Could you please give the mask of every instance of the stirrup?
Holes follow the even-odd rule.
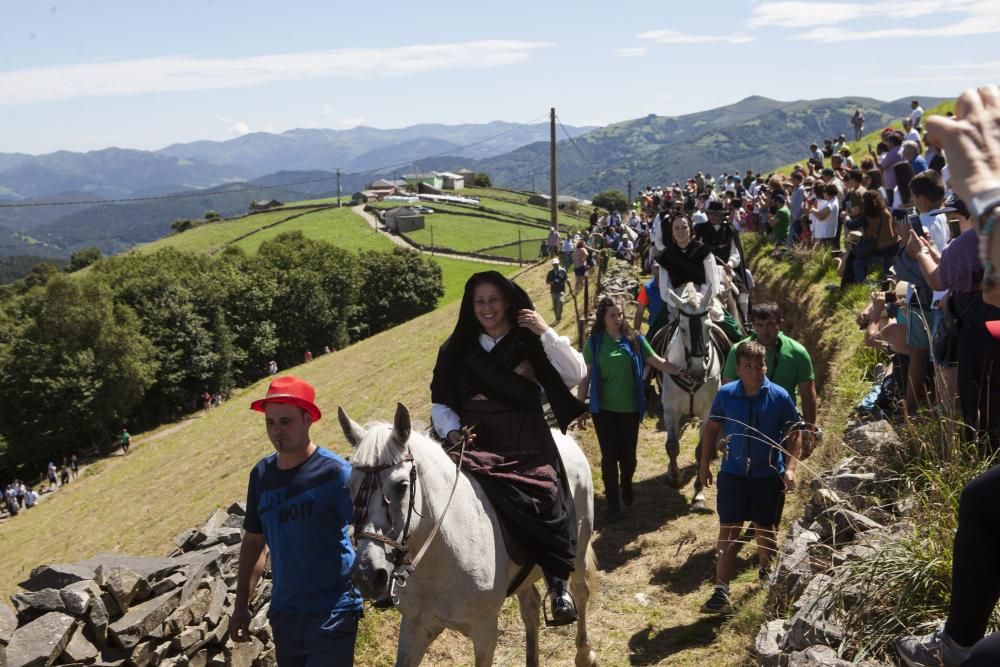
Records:
[[[575,601],[570,592],[566,589],[563,593],[568,597],[572,607],[572,614],[561,618],[556,618],[552,607],[553,603],[551,591],[547,591],[543,601],[543,616],[546,627],[559,627],[571,624],[576,622],[578,618]]]

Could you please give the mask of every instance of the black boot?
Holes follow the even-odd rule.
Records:
[[[549,602],[549,613],[544,614],[546,625],[552,627],[570,624],[577,620],[577,614],[575,602],[569,590],[566,580],[544,573],[544,578],[548,588],[547,595]]]

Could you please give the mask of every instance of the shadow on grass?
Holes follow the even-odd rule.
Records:
[[[707,616],[689,624],[658,629],[648,626],[632,635],[629,640],[629,664],[634,665],[661,665],[672,655],[696,646],[708,646],[713,642],[719,629],[725,621],[725,616]]]
[[[648,626],[634,633],[629,640],[629,665],[656,665],[665,664],[669,657],[692,648],[709,646],[714,642],[720,629],[729,617],[724,616],[706,615],[699,619],[686,625],[679,625],[658,629]],[[733,602],[738,607],[753,595],[753,590],[748,590]]]
[[[665,565],[658,566],[651,571],[650,584],[664,587],[668,591],[678,595],[685,595],[695,592],[707,582],[714,581],[715,571],[715,556],[714,549],[704,549],[698,550],[696,545],[684,562],[677,566]],[[736,562],[734,570],[734,579],[745,571],[754,567],[756,560],[756,549],[752,546],[742,550]]]
[[[596,524],[599,534],[592,544],[601,569],[610,572],[641,554],[641,547],[636,539],[641,535],[656,532],[664,527],[669,521],[689,513],[689,502],[681,490],[674,488],[666,482],[666,478],[663,474],[634,483],[635,503],[630,507],[622,507],[622,513],[616,522],[610,523],[605,519],[607,506],[606,498],[601,494],[595,498]]]

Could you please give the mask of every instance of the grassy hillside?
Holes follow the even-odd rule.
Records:
[[[262,242],[289,231],[301,231],[306,237],[327,241],[337,246],[352,250],[388,250],[394,247],[392,241],[375,231],[350,208],[329,208],[329,200],[317,200],[318,206],[313,210],[297,208],[282,208],[263,213],[203,224],[181,233],[168,236],[137,248],[135,252],[147,253],[166,247],[197,253],[214,253],[229,245],[235,245],[253,256]],[[453,258],[434,257],[435,261],[442,267],[445,293],[441,303],[449,303],[460,296],[465,281],[473,273],[491,268],[508,274],[517,268],[507,265],[496,265]],[[495,223],[489,222],[483,229],[489,231]]]
[[[687,513],[694,470],[694,433],[689,430],[682,444],[681,465],[688,483],[680,492],[665,484],[664,436],[648,418],[640,429],[635,505],[618,524],[605,525],[598,448],[592,427],[575,434],[591,461],[597,493],[598,533],[593,544],[600,564],[600,591],[591,608],[591,634],[602,665],[741,665],[763,616],[763,602],[750,549],[743,550],[732,592],[740,613],[730,619],[704,618],[697,610],[708,595],[718,517]],[[156,434],[140,434],[130,456],[110,458],[89,468],[81,478],[18,519],[0,526],[0,592],[9,594],[32,567],[42,562],[70,561],[108,550],[157,555],[171,549],[174,534],[203,520],[213,509],[243,497],[249,468],[270,450],[259,415],[248,410],[249,401],[265,392],[266,381],[239,392],[227,403],[207,415],[200,414]],[[348,450],[333,415],[341,404],[358,420],[390,419],[397,400],[407,404],[417,419],[428,420],[430,374],[438,346],[454,325],[458,304],[454,303],[336,353],[290,370],[314,383],[324,417],[313,430],[315,440],[342,454]],[[797,298],[786,302],[787,330],[813,351],[821,397],[821,422],[827,433],[835,433],[843,422],[843,413],[864,387],[864,359],[851,315],[864,295],[862,288],[845,292],[826,290],[823,283],[834,282],[832,261],[820,254],[806,254],[792,262],[767,258],[766,248],[748,239],[746,246],[760,283],[760,297],[795,294]],[[398,614],[369,612],[364,619],[357,652],[358,664],[377,666],[393,664]],[[503,614],[496,665],[523,663],[523,637],[515,602],[508,602]],[[426,665],[468,665],[471,648],[465,639],[447,632],[431,649]],[[542,665],[572,665],[572,628],[542,631]],[[545,267],[534,267],[517,278],[533,296],[543,317],[553,319],[544,279]],[[800,469],[805,490],[820,453]],[[559,328],[575,340],[570,316]]]

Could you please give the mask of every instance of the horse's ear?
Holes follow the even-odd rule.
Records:
[[[711,289],[707,282],[701,295],[701,300],[699,310],[705,310],[710,302],[711,296]]]
[[[398,402],[393,424],[393,438],[400,447],[403,447],[410,437],[411,431],[411,421],[409,411],[402,403]]]
[[[364,438],[367,433],[364,428],[352,420],[347,414],[342,407],[338,406],[338,420],[345,436],[348,441],[353,447],[357,447]]]

